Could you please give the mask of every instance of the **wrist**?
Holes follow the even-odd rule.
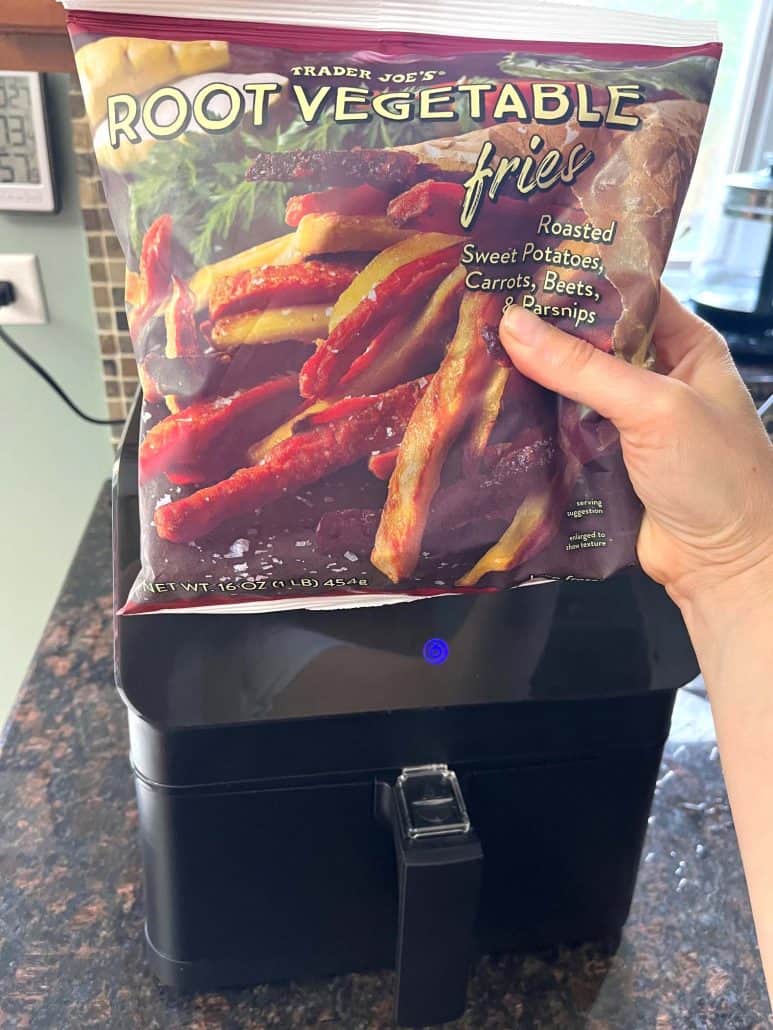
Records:
[[[679,591],[669,591],[673,600],[680,609],[691,636],[710,634],[720,640],[726,638],[739,623],[762,616],[770,620],[773,609],[773,550],[770,550],[764,557],[740,570],[729,572],[723,576],[716,573],[708,580],[696,582]]]

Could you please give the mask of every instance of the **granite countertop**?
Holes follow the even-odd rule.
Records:
[[[2,1027],[63,1028],[313,1028],[327,1026],[363,1030],[391,1027],[392,974],[359,975],[186,997],[157,985],[143,959],[143,906],[136,812],[130,771],[124,710],[112,681],[109,493],[103,490],[6,730],[0,762],[0,1021]],[[714,1028],[748,1030],[772,1025],[734,831],[716,750],[711,740],[669,741],[661,773],[631,916],[617,955],[609,956],[588,945],[551,953],[482,960],[472,979],[468,1012],[455,1028],[578,1028]]]

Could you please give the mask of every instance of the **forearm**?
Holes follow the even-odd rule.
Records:
[[[697,601],[683,604],[683,613],[708,689],[716,725],[720,754],[746,875],[769,990],[773,993],[773,560],[750,571],[738,581],[703,594]]]

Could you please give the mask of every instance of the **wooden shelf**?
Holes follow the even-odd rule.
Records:
[[[20,70],[50,72],[73,72],[74,66],[71,45],[67,34],[63,8],[54,0],[3,0],[0,4],[0,70]]]

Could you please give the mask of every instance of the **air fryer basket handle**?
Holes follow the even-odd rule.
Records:
[[[483,852],[477,837],[469,822],[455,775],[444,766],[405,770],[392,788],[386,788],[381,810],[391,821],[395,848],[398,886],[398,922],[396,956],[395,1022],[400,1026],[413,1027],[446,1022],[461,1016],[466,1006],[467,983],[474,950],[474,928],[477,911]]]

